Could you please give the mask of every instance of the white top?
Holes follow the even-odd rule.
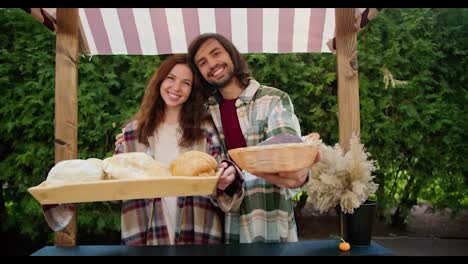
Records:
[[[181,150],[178,145],[178,141],[181,135],[178,124],[167,124],[163,123],[159,126],[157,135],[153,136],[154,142],[153,154],[156,160],[165,164],[169,167],[170,163],[176,158],[178,157],[181,152]],[[165,197],[161,199],[162,201],[164,215],[168,230],[169,239],[171,244],[175,244],[175,230],[177,219],[177,197]]]

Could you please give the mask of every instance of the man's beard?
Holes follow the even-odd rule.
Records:
[[[214,88],[219,90],[227,85],[232,81],[234,77],[234,73],[231,71],[226,79],[220,82],[208,81],[207,82]]]

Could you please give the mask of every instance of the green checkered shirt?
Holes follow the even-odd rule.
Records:
[[[238,190],[239,196],[237,204],[226,212],[225,223],[226,243],[278,242],[297,241],[297,231],[293,211],[293,202],[291,198],[296,190],[280,188],[267,182],[261,178],[242,170],[244,181],[242,190]],[[248,146],[254,146],[272,136],[287,132],[300,136],[301,131],[298,120],[294,112],[293,105],[288,94],[278,89],[261,85],[251,78],[249,86],[242,93],[236,101],[237,114],[242,132]],[[225,140],[221,122],[219,103],[215,97],[211,97],[208,102],[208,106],[212,115],[215,125],[220,135],[221,143]]]

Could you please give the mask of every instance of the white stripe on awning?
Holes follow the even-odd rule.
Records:
[[[128,54],[127,49],[123,35],[122,29],[119,17],[115,8],[100,8],[104,24],[109,40],[112,52],[112,54]]]
[[[169,26],[169,31],[173,53],[185,53],[187,50],[186,35],[185,31],[184,26],[183,16],[181,8],[166,8],[166,14],[167,22]]]
[[[232,42],[241,53],[248,53],[248,38],[247,15],[247,10],[244,8],[237,8],[231,10],[231,14],[232,36]]]
[[[278,50],[278,21],[279,12],[278,8],[263,8],[263,32],[261,33],[263,37],[262,41],[263,45],[262,48],[263,52],[277,52]]]
[[[310,9],[296,8],[295,11],[294,27],[293,40],[293,45],[292,47],[294,51],[299,52],[307,52],[308,40],[307,36],[309,31],[310,19]]]
[[[139,41],[141,45],[142,53],[144,54],[151,55],[158,54],[158,49],[155,40],[155,36],[154,38],[152,23],[147,22],[151,20],[148,8],[134,8],[133,11],[135,22],[139,37]]]
[[[214,8],[200,8],[198,12],[199,23],[200,29],[200,34],[207,33],[212,33],[216,32],[215,15]]]
[[[328,41],[334,37],[335,19],[335,10],[331,8],[327,8],[326,10],[324,26],[323,31],[322,41],[321,52],[330,52],[330,50],[328,46],[327,45],[327,41]]]

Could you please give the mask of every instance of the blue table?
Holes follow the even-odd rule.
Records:
[[[351,250],[347,252],[341,252],[338,248],[339,240],[310,240],[306,241],[285,243],[264,243],[228,245],[187,245],[165,246],[134,246],[112,245],[86,245],[71,247],[65,247],[47,246],[33,253],[32,256],[143,256],[147,255],[178,256],[201,256],[205,255],[218,256],[297,256],[305,255],[310,256],[361,256],[384,255],[394,255],[393,252],[374,241],[368,246],[352,246]]]

